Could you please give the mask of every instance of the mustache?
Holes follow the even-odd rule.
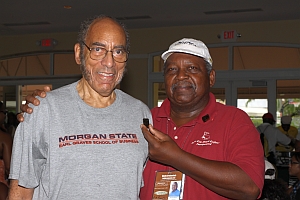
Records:
[[[171,89],[173,90],[178,87],[192,87],[195,91],[196,87],[193,83],[185,81],[182,81],[172,84]]]

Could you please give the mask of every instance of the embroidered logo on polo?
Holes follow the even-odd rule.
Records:
[[[203,139],[201,140],[196,140],[191,143],[192,145],[195,144],[193,145],[204,146],[210,146],[216,144],[216,145],[220,143],[221,142],[214,141],[210,139],[210,133],[208,132],[204,132],[201,138]]]
[[[136,134],[128,133],[116,133],[114,134],[88,134],[70,135],[59,137],[59,148],[65,147],[66,146],[81,145],[85,144],[86,145],[97,145],[104,144],[111,145],[109,144],[128,143],[139,143],[138,139]]]

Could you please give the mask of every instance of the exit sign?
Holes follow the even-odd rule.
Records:
[[[53,45],[53,39],[42,39],[41,42],[41,46],[44,47],[52,47]]]
[[[44,38],[46,39],[41,39],[41,40],[36,42],[36,45],[40,46],[43,50],[51,50],[53,49],[55,45],[57,45],[58,42],[55,39],[51,38]]]
[[[227,31],[222,31],[221,36],[222,43],[223,42],[235,42],[237,39],[238,32],[237,34],[236,30],[225,30]]]

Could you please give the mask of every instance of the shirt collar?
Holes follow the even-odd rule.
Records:
[[[213,120],[217,113],[217,108],[216,104],[218,104],[216,101],[215,97],[211,92],[209,95],[209,101],[205,108],[204,108],[196,119],[195,119],[185,125],[190,125],[191,122],[193,124],[198,123],[205,123],[211,121],[209,120]],[[165,99],[161,105],[161,107],[158,112],[156,116],[155,115],[156,120],[160,121],[162,117],[163,118],[168,118],[170,115],[170,101],[167,97],[167,99]]]

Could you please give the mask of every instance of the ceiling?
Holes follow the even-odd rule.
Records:
[[[77,32],[79,28],[80,22],[87,18],[95,15],[104,14],[118,18],[126,24],[129,29],[163,27],[189,25],[216,24],[226,23],[268,21],[300,19],[300,0],[253,0],[249,1],[231,0],[226,1],[222,0],[212,0],[206,1],[202,0],[198,1],[194,0],[153,0],[149,1],[143,0],[80,0],[53,0],[49,1],[33,0],[28,1],[20,0],[8,1],[10,0],[2,0],[0,4],[0,35],[15,35],[41,33],[60,32]]]

